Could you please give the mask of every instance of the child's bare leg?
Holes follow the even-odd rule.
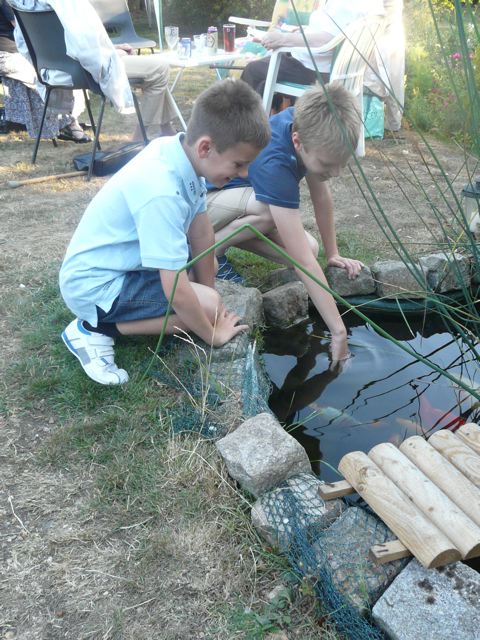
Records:
[[[123,335],[160,335],[163,329],[165,320],[165,316],[160,317],[124,322],[118,322],[116,325],[119,332]],[[191,282],[191,285],[195,292],[199,301],[207,316],[212,324],[215,322],[216,315],[221,311],[222,305],[218,293],[213,289],[197,283]],[[188,330],[187,328],[174,313],[172,308],[172,314],[168,317],[166,329],[166,334],[173,334],[178,329]]]
[[[229,235],[246,224],[250,224],[266,236],[271,233],[275,226],[267,204],[255,200],[255,195],[253,191],[247,203],[245,215],[234,219],[220,229],[215,232],[215,242],[221,241]],[[245,229],[233,237],[226,241],[216,249],[216,255],[223,255],[230,246],[239,246],[245,242],[257,237],[249,229]]]
[[[233,232],[246,224],[250,224],[281,247],[284,248],[276,227],[268,205],[254,199],[256,194],[252,193],[246,205],[246,214],[234,219],[222,228],[216,231],[215,236],[216,242],[221,241]],[[245,229],[225,242],[217,248],[216,255],[223,255],[228,248],[232,246],[247,250],[279,263],[289,265],[291,264],[251,231],[249,229]],[[305,231],[313,255],[317,257],[319,249],[318,243],[312,235]]]
[[[249,240],[236,244],[239,248],[250,251],[270,260],[287,266],[292,267],[291,262],[279,254],[276,250],[272,248],[264,241],[255,237],[254,237]],[[318,255],[319,245],[316,239],[309,233],[306,230],[305,233],[315,259]],[[285,249],[277,230],[276,229],[268,234],[269,239],[278,244],[281,248]]]

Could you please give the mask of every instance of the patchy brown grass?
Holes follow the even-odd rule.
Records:
[[[264,638],[277,627],[292,638],[328,640],[335,637],[324,618],[320,627],[312,594],[293,581],[284,560],[266,551],[249,524],[248,503],[226,474],[213,446],[197,437],[172,436],[166,418],[169,410],[185,398],[154,379],[140,380],[153,340],[131,340],[119,348],[132,374],[132,382],[123,389],[100,388],[88,381],[59,341],[58,334],[70,317],[56,291],[56,273],[70,236],[87,204],[107,179],[97,177],[87,184],[82,177],[9,189],[5,181],[71,171],[73,155],[88,150],[88,145],[41,143],[36,167],[29,163],[34,142],[21,133],[0,137],[0,239],[2,255],[0,265],[0,330],[2,337],[0,417],[0,535],[4,570],[0,585],[0,636],[25,640],[158,638],[162,640]],[[397,143],[390,140],[370,144],[362,166],[393,220],[416,243],[428,245],[433,219],[425,209],[424,226],[411,211],[403,194],[393,187],[392,164],[406,170],[413,161],[421,178],[428,180],[428,171],[421,161],[415,137],[411,134]],[[333,184],[340,239],[349,252],[362,257],[392,255],[349,173]],[[213,71],[186,71],[179,86],[178,103],[187,115],[197,93],[213,80]],[[108,108],[102,138],[105,148],[128,141],[135,125],[134,117],[118,117]],[[462,168],[462,157],[448,146],[436,144],[452,176]],[[280,581],[290,585],[291,600],[273,605],[266,596]],[[312,228],[312,210],[304,195],[306,226]],[[414,186],[404,183],[413,198]]]

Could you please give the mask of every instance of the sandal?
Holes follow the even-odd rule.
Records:
[[[91,138],[87,135],[84,132],[81,128],[72,127],[71,125],[67,125],[61,129],[58,136],[57,136],[59,140],[70,141],[81,144],[91,142]]]

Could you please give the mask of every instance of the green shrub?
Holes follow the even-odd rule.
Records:
[[[406,18],[407,46],[406,65],[405,118],[422,131],[432,131],[445,138],[454,138],[470,147],[474,138],[471,129],[478,126],[472,110],[475,106],[472,102],[471,92],[473,82],[479,85],[480,71],[479,36],[477,11],[470,6],[460,7],[458,1],[454,11],[445,10],[448,3],[442,0],[430,4],[428,0],[407,3]]]
[[[273,3],[269,0],[185,0],[181,2],[177,0],[163,0],[163,14],[164,24],[170,23],[178,25],[183,33],[205,32],[208,26],[213,25],[219,29],[227,21],[229,16],[234,15],[245,17],[269,20],[272,14]]]

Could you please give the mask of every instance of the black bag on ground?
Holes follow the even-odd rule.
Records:
[[[116,172],[135,156],[144,148],[144,144],[140,142],[132,142],[115,149],[99,151],[96,152],[93,170],[93,174],[100,177],[112,174]],[[91,152],[74,156],[73,161],[75,168],[80,171],[88,170],[91,159]]]

